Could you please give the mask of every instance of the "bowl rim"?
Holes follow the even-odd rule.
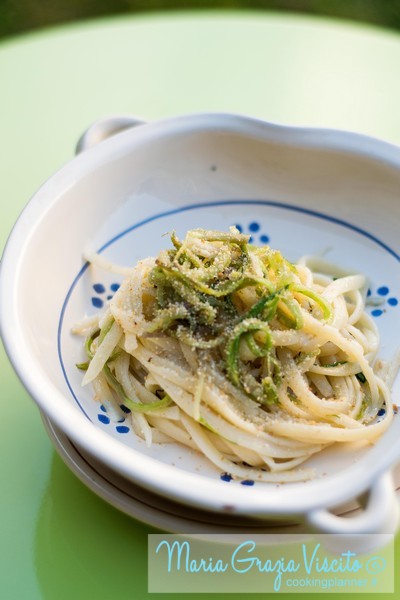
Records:
[[[358,133],[342,130],[291,126],[272,123],[244,115],[228,113],[196,113],[151,122],[136,128],[124,131],[75,157],[48,179],[32,197],[14,225],[4,250],[0,268],[0,330],[6,351],[13,366],[24,386],[42,411],[70,438],[87,451],[124,476],[154,492],[191,505],[218,511],[231,510],[248,515],[302,515],[316,509],[332,507],[366,491],[381,474],[389,469],[400,457],[400,451],[392,444],[366,472],[358,463],[326,479],[316,479],[306,483],[287,484],[271,488],[256,486],[250,489],[245,486],[222,486],[221,482],[162,463],[127,446],[98,428],[50,382],[31,352],[18,316],[16,301],[21,265],[36,225],[69,187],[92,171],[128,152],[136,151],[144,144],[154,143],[161,137],[208,131],[229,132],[252,136],[268,143],[286,144],[293,147],[337,151],[365,157],[400,169],[400,148],[390,143]]]

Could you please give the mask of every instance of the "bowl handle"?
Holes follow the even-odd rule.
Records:
[[[360,498],[361,503],[364,508],[362,513],[354,517],[343,517],[335,515],[325,509],[319,509],[311,511],[306,518],[307,521],[316,533],[337,534],[372,534],[395,533],[397,528],[399,513],[399,506],[396,497],[392,476],[390,472],[386,472],[377,479],[368,492]]]
[[[118,116],[113,116],[98,120],[91,125],[89,127],[82,135],[77,142],[75,153],[78,154],[94,146],[112,136],[130,128],[144,124],[147,122],[139,118],[128,115],[122,115]]]

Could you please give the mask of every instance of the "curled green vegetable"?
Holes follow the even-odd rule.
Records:
[[[243,335],[255,358],[266,357],[273,346],[271,332],[268,324],[258,319],[253,318],[246,319],[237,325],[233,330],[226,347],[226,368],[228,376],[234,385],[246,389],[241,380],[240,365],[240,343]],[[253,336],[260,334],[257,339]]]
[[[275,331],[298,330],[303,329],[306,311],[312,312],[314,318],[330,323],[334,309],[324,297],[304,284],[296,267],[284,258],[281,253],[267,246],[259,247],[249,243],[249,237],[232,226],[228,232],[199,229],[188,231],[184,239],[179,239],[174,231],[171,235],[171,247],[160,252],[149,272],[143,304],[143,317],[141,334],[146,337],[168,336],[187,347],[187,353],[201,354],[201,361],[212,363],[223,376],[251,399],[268,409],[279,402],[279,390],[284,378],[278,353],[273,344]],[[145,405],[128,398],[112,373],[112,362],[124,349],[123,340],[111,354],[103,370],[109,384],[117,396],[135,411],[157,410],[168,405],[168,399],[155,402],[153,406]],[[85,344],[88,361],[77,365],[82,370],[87,369],[96,349],[106,337],[114,322],[112,315],[106,318],[102,327],[89,335]],[[356,376],[362,384],[363,373]],[[343,364],[338,361],[325,367]]]
[[[145,413],[163,409],[169,406],[172,402],[171,398],[167,395],[158,401],[150,403],[141,403],[137,400],[133,400],[126,395],[122,386],[106,364],[103,371],[109,384],[112,387],[119,397],[123,404],[133,412],[140,413]]]

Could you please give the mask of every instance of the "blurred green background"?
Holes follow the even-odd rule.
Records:
[[[160,11],[207,9],[220,10],[228,9],[241,10],[261,10],[288,11],[311,15],[322,15],[366,22],[400,30],[400,0],[0,0],[0,39],[51,25],[103,16]]]

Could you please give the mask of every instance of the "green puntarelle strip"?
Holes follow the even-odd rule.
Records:
[[[190,250],[185,249],[185,253],[192,259],[190,260],[191,266],[183,264],[184,269],[184,273],[188,275],[190,279],[199,283],[205,283],[217,278],[219,273],[224,271],[231,263],[231,253],[229,248],[223,248],[208,264],[204,265]],[[173,262],[176,266],[176,257]]]
[[[109,332],[111,328],[115,321],[112,316],[103,327],[102,329],[98,329],[85,339],[85,350],[89,360],[88,362],[83,362],[76,365],[80,370],[87,370],[89,366],[91,360],[93,359],[94,355],[91,348],[92,344],[97,337],[98,339],[99,346]],[[108,361],[113,360],[120,354],[120,348],[117,347],[112,353]]]
[[[229,233],[215,230],[207,230],[198,228],[200,229],[191,230],[187,235],[201,240],[216,242],[215,241],[225,242],[229,242],[240,245],[247,245],[249,241],[249,235],[240,234],[238,230],[234,228],[234,231]]]
[[[203,417],[200,417],[198,421],[198,422],[211,432],[221,437],[217,430],[210,425]]]
[[[264,392],[263,399],[263,404],[271,405],[279,402],[278,393],[278,389],[272,377],[268,376],[263,379],[262,383]]]
[[[367,381],[365,376],[363,372],[360,372],[356,374],[356,378],[362,383],[364,384]]]
[[[370,404],[370,398],[368,398],[365,394],[364,397],[363,397],[360,409],[356,417],[356,420],[361,420],[364,418],[366,411]]]
[[[187,309],[183,306],[175,306],[173,305],[168,308],[161,309],[154,320],[147,324],[146,329],[147,333],[152,333],[158,331],[163,331],[170,327],[172,323],[180,319],[186,319],[189,314]]]
[[[110,315],[107,319],[100,331],[99,338],[99,344],[101,344],[104,339],[111,329],[115,321],[112,315]]]
[[[293,299],[287,297],[283,298],[280,298],[277,308],[278,318],[280,322],[290,329],[294,329],[297,330],[303,328],[303,318],[298,303]]]
[[[347,364],[348,364],[348,361],[344,360],[346,361],[336,361],[332,363],[328,364],[320,364],[319,367],[324,368],[333,368]]]
[[[90,361],[92,359],[94,355],[92,351],[91,352],[91,347],[94,340],[99,336],[100,330],[97,330],[85,339],[85,350],[87,355]]]
[[[178,270],[176,266],[170,267],[171,266],[158,265],[164,273],[172,278],[176,278],[191,286],[201,293],[216,297],[216,298],[226,296],[247,285],[255,285],[259,282],[243,276],[237,271],[237,277],[235,281],[227,281],[222,284],[218,284],[213,288],[201,282],[190,278],[189,275]]]
[[[254,305],[249,311],[246,316],[246,318],[251,318],[256,317],[260,318],[264,321],[269,322],[274,318],[279,300],[279,292],[274,292],[266,296],[262,297],[260,301]]]
[[[257,344],[257,356],[266,356],[272,347],[273,343],[270,329],[268,324],[258,319],[246,319],[237,325],[233,330],[227,345],[226,350],[227,357],[226,362],[227,373],[232,382],[237,386],[241,386],[239,368],[239,356],[240,342],[242,335],[254,334],[260,332],[264,335],[263,345],[261,346]]]
[[[175,231],[174,231],[170,234],[170,238],[172,243],[176,249],[177,250],[179,251],[182,245],[182,243],[176,235]]]
[[[191,306],[193,310],[197,311],[205,318],[206,322],[211,323],[215,320],[216,314],[216,309],[198,295],[195,290],[186,283],[179,280],[175,279],[170,283],[174,289],[181,297],[185,301]]]
[[[257,343],[254,339],[252,331],[248,333],[243,336],[243,337],[251,353],[256,357],[260,357],[264,355],[264,351]]]
[[[298,285],[293,284],[288,287],[295,292],[303,295],[309,298],[315,302],[320,308],[322,312],[324,320],[329,322],[332,318],[332,308],[328,302],[321,296],[312,290]]]
[[[87,362],[78,363],[77,362],[76,367],[80,370],[86,371],[88,368],[90,364],[88,360]]]
[[[202,339],[194,335],[189,331],[178,327],[177,331],[177,335],[178,339],[193,348],[206,349],[210,349],[215,348],[221,345],[226,339],[226,335],[222,334],[212,339]]]
[[[172,399],[167,395],[163,398],[161,400],[146,404],[137,402],[133,400],[126,395],[122,386],[112,373],[108,366],[104,365],[103,371],[109,384],[117,394],[125,406],[133,412],[140,413],[144,413],[151,412],[163,409],[167,407],[172,403]]]

